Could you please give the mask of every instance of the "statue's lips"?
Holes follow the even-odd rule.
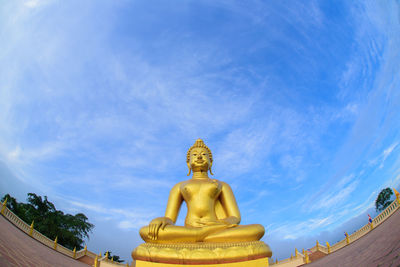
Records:
[[[195,161],[195,163],[200,164],[202,164],[206,161],[200,160],[202,161]]]

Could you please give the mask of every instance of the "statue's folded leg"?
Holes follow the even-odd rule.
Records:
[[[149,238],[148,233],[148,226],[142,227],[140,230],[140,234],[142,238],[145,242],[156,243],[161,243],[192,242],[197,242],[200,235],[200,228],[189,228],[181,226],[167,225],[164,229],[160,229],[158,233],[157,240],[153,240]]]
[[[204,242],[234,242],[253,241],[260,240],[264,234],[265,230],[263,226],[259,224],[253,224],[249,225],[240,225],[236,227],[228,228],[221,231],[215,232],[211,234],[204,238]]]
[[[140,231],[141,236],[146,242],[135,249],[132,253],[133,258],[140,261],[163,263],[179,266],[186,264],[217,264],[243,262],[244,267],[248,262],[251,266],[250,260],[263,259],[262,267],[266,264],[266,257],[271,257],[272,253],[270,247],[263,242],[258,240],[264,235],[264,226],[255,224],[252,225],[237,226],[229,225],[217,225],[198,227],[167,225],[164,229],[159,231],[157,240],[149,240],[148,235],[149,226],[143,227]]]
[[[142,227],[139,232],[141,237],[145,242],[156,243],[167,243],[190,242],[203,242],[207,236],[211,235],[217,232],[220,232],[225,230],[227,226],[225,225],[217,225],[201,227],[198,228],[194,227],[188,227],[171,225],[167,225],[164,229],[159,229],[157,240],[152,240],[148,235],[149,230],[149,226]]]

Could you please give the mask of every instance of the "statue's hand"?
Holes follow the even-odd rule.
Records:
[[[194,225],[202,227],[203,226],[211,226],[222,225],[226,225],[226,223],[221,221],[198,221],[194,223],[196,224]]]
[[[157,240],[158,236],[158,233],[160,228],[163,229],[167,226],[165,225],[173,225],[174,223],[172,220],[167,217],[160,217],[153,219],[150,223],[148,229],[149,229],[148,236],[149,238],[153,240]]]
[[[238,221],[236,220],[230,219],[226,218],[226,219],[215,221],[198,221],[196,222],[197,226],[210,226],[225,225],[229,228],[230,227],[234,227],[238,225],[236,222]]]
[[[229,216],[231,217],[228,217],[220,221],[226,222],[224,223],[231,225],[235,225],[235,226],[239,224],[240,222],[240,221],[237,217],[233,216]]]

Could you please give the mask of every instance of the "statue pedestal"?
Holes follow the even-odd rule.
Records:
[[[268,266],[268,257],[272,257],[272,253],[268,245],[261,241],[252,241],[248,242],[216,243],[174,243],[168,244],[145,243],[140,245],[132,252],[132,256],[136,261],[136,267],[145,267],[174,266],[191,265],[212,267],[216,266],[221,267],[237,267],[241,266],[254,267],[263,267]]]
[[[268,258],[259,258],[261,259],[246,261],[232,263],[212,264],[207,264],[191,265],[189,266],[198,267],[244,267],[242,266],[251,267],[267,267],[269,266],[268,262]],[[179,264],[173,264],[159,263],[149,262],[137,260],[136,263],[135,267],[180,267],[185,265]]]

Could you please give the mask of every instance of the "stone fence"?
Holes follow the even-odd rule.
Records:
[[[319,251],[325,254],[329,254],[341,249],[346,246],[362,237],[371,231],[377,226],[384,222],[388,218],[395,212],[400,208],[400,202],[399,195],[396,195],[396,199],[384,210],[372,220],[372,223],[368,223],[350,235],[346,234],[345,238],[331,246],[326,241],[326,246],[322,245],[317,241],[315,246],[304,252],[300,253],[295,249],[295,256],[279,261],[277,261],[271,265],[283,267],[293,267],[305,264],[310,262],[310,255],[315,252]]]
[[[395,212],[399,209],[400,205],[399,195],[397,195],[396,199],[384,210],[369,223],[365,225],[351,235],[346,234],[346,237],[342,240],[331,246],[327,242],[325,247],[317,241],[315,246],[306,251],[299,252],[295,248],[295,256],[273,263],[270,265],[285,267],[293,267],[305,264],[310,262],[309,256],[313,253],[319,251],[325,254],[329,254],[334,252],[357,240],[371,231],[377,226],[381,224]],[[79,251],[69,249],[57,243],[57,238],[53,241],[34,229],[34,222],[30,225],[26,223],[6,207],[6,201],[2,202],[1,214],[23,232],[45,245],[65,255],[74,259],[78,259],[87,256],[93,259],[95,267],[122,266],[129,266],[129,264],[124,264],[111,261],[106,257],[87,250],[87,247]]]
[[[92,265],[96,267],[117,266],[129,266],[129,264],[124,264],[116,262],[109,260],[105,256],[99,255],[91,251],[87,250],[87,247],[79,251],[69,249],[57,243],[57,237],[54,241],[50,239],[34,229],[34,222],[30,225],[25,222],[7,208],[6,204],[7,200],[5,200],[1,205],[1,213],[5,218],[22,231],[28,235],[46,246],[55,250],[73,259],[78,259],[87,256],[93,259],[94,265]]]

